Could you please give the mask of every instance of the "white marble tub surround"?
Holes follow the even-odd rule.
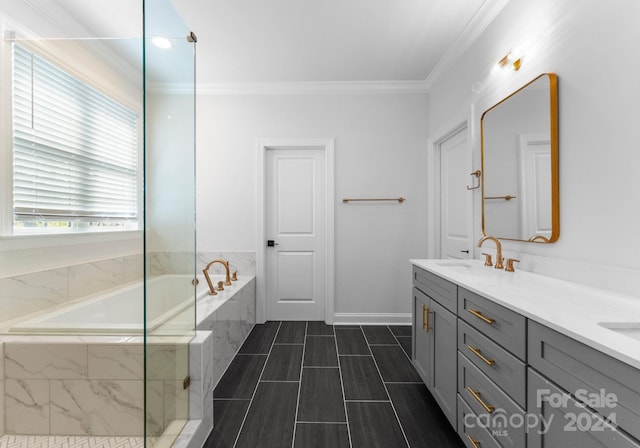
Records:
[[[173,443],[174,448],[201,448],[213,427],[214,420],[212,395],[213,389],[255,324],[255,280],[253,276],[239,275],[236,283],[214,296],[208,295],[208,286],[202,277],[197,289],[196,318],[197,330],[189,346],[191,385],[189,389],[189,420]],[[173,441],[167,431],[161,440]],[[214,276],[215,281],[222,280],[224,276]]]
[[[195,268],[197,273],[201,274],[205,266],[211,261],[217,259],[222,259],[230,263],[231,272],[238,270],[238,275],[249,276],[255,276],[255,252],[213,251],[200,251],[195,254],[196,258]],[[191,252],[168,252],[155,252],[149,253],[148,257],[149,271],[151,275],[176,274],[189,274],[193,272],[193,258],[194,254]],[[212,274],[224,274],[224,269],[221,265],[216,264],[209,269]]]
[[[5,434],[121,436],[142,436],[144,417],[144,377],[143,362],[144,350],[142,337],[120,336],[43,336],[2,336],[4,351],[2,358],[5,368]],[[148,399],[151,405],[147,417],[149,435],[160,435],[171,421],[177,418],[187,419],[187,391],[181,398],[183,379],[187,374],[189,337],[148,337],[147,349],[148,377]]]
[[[251,277],[255,276],[256,272],[256,252],[250,252],[218,251],[203,251],[196,254],[197,260],[197,265],[196,267],[199,273],[210,261],[217,259],[229,260],[231,272],[237,270],[239,275]],[[224,273],[224,268],[218,264],[211,266],[211,272],[219,274]]]
[[[142,279],[143,271],[142,253],[132,255],[67,266],[36,272],[29,272],[0,278],[0,309],[2,309],[2,320],[7,321],[48,308],[57,306],[67,302],[130,282]]]
[[[520,270],[513,272],[507,272],[484,266],[482,261],[476,260],[459,261],[431,259],[432,260],[409,260],[412,264],[453,282],[467,289],[490,299],[533,320],[562,333],[634,367],[640,368],[640,341],[604,327],[599,323],[640,323],[640,297],[628,295],[581,284],[561,280]]]
[[[234,295],[227,299],[223,296],[205,296],[197,302],[196,317],[198,330],[211,331],[213,339],[213,357],[212,382],[215,386],[255,324],[256,306],[256,286],[255,277],[238,276],[237,290]]]
[[[134,334],[141,333],[145,330],[144,321],[146,316],[146,331],[152,331],[193,304],[193,296],[192,275],[164,275],[152,278],[145,283],[138,281],[113,288],[91,296],[80,298],[67,304],[53,308],[50,312],[39,313],[35,316],[22,321],[8,323],[8,332],[38,333],[53,332],[65,334],[86,333],[107,334],[111,333]],[[146,287],[146,311],[143,300]]]
[[[198,446],[202,446],[207,436],[213,428],[213,357],[213,342],[212,331],[197,331],[190,344],[190,362],[189,367],[191,379],[191,384],[189,388],[189,414],[190,424],[182,430],[183,435],[190,435],[199,439]]]

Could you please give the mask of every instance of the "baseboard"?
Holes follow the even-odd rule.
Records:
[[[411,325],[412,319],[412,313],[334,313],[334,325],[359,324],[396,325]]]

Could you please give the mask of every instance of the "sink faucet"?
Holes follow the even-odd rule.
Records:
[[[495,268],[499,269],[503,269],[504,268],[503,263],[502,250],[500,241],[496,238],[492,236],[485,236],[479,240],[478,245],[479,249],[481,247],[483,243],[487,240],[491,240],[495,242],[497,250]]]
[[[218,263],[222,264],[225,268],[226,272],[226,277],[224,285],[229,286],[231,285],[230,274],[229,262],[221,259],[215,259],[206,265],[206,266],[203,270],[204,275],[209,287],[210,292],[208,293],[211,295],[217,295],[215,288],[212,282],[209,273],[209,269],[213,264]]]

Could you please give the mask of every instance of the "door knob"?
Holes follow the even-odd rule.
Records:
[[[267,246],[269,247],[273,247],[279,245],[279,243],[278,243],[273,240],[268,240],[267,242]]]

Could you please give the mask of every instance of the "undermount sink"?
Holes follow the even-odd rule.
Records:
[[[454,267],[471,268],[474,266],[472,262],[468,260],[447,260],[441,262],[435,263],[439,266],[448,267]]]
[[[640,340],[640,322],[600,322],[599,325],[605,328],[618,333],[635,339]]]

